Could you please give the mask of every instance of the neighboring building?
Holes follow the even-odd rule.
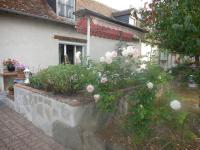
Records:
[[[138,27],[127,24],[127,22],[124,23],[116,16],[117,10],[111,8],[93,0],[13,0],[1,0],[0,3],[0,62],[7,58],[14,58],[18,60],[22,63],[27,64],[33,72],[37,72],[39,69],[44,68],[50,65],[56,65],[63,62],[64,56],[66,53],[70,62],[75,64],[74,57],[75,51],[82,51],[82,54],[89,56],[93,59],[97,59],[107,51],[111,51],[116,49],[119,41],[127,42],[129,46],[134,46],[140,49],[140,40],[144,34],[144,30]],[[90,21],[90,32],[88,32],[89,28],[87,23]]]
[[[125,23],[135,26],[140,27],[140,23],[137,17],[138,13],[137,15],[137,10],[134,8],[130,8],[130,9],[119,11],[113,12],[112,14],[114,18]]]

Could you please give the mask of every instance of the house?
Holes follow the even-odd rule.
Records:
[[[74,57],[76,51],[81,51],[83,56],[88,56],[92,59],[98,59],[105,54],[106,51],[116,50],[118,47],[120,42],[126,42],[127,45],[137,47],[140,51],[141,45],[141,40],[145,32],[144,30],[134,24],[128,24],[131,22],[125,22],[120,19],[120,14],[127,17],[132,13],[123,13],[93,0],[18,0],[0,0],[0,62],[7,58],[13,58],[29,66],[32,71],[36,72],[41,69],[52,65],[56,65],[64,62],[64,56],[67,56],[69,63],[76,63]]]

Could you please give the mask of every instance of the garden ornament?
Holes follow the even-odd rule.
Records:
[[[30,83],[29,79],[30,75],[30,70],[27,68],[23,71],[25,75],[25,81],[24,82],[25,84],[29,84]]]

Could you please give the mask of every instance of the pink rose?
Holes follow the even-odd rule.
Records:
[[[86,88],[86,89],[88,93],[92,93],[94,90],[94,86],[92,85],[88,85]]]

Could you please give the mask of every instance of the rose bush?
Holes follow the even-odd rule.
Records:
[[[169,145],[173,148],[178,143],[183,143],[183,139],[194,139],[197,135],[192,131],[188,122],[188,118],[190,118],[190,114],[183,109],[180,101],[175,100],[177,97],[170,92],[169,84],[171,77],[168,73],[163,71],[159,66],[151,62],[143,62],[139,57],[134,55],[137,50],[133,48],[125,49],[120,53],[115,52],[117,51],[106,52],[105,56],[101,57],[99,62],[89,61],[86,63],[81,62],[80,57],[80,53],[76,53],[77,65],[62,65],[51,67],[40,72],[31,78],[30,82],[33,87],[64,94],[77,93],[84,90],[86,95],[91,97],[96,103],[98,110],[102,112],[110,112],[114,113],[118,111],[119,100],[125,100],[128,104],[128,113],[124,116],[122,120],[125,133],[132,137],[133,141],[139,149],[143,149],[145,145],[155,137],[166,144],[166,141],[170,141]],[[170,132],[170,134],[162,134],[159,132]],[[174,140],[173,136],[177,136]],[[188,132],[185,134],[184,130]]]

